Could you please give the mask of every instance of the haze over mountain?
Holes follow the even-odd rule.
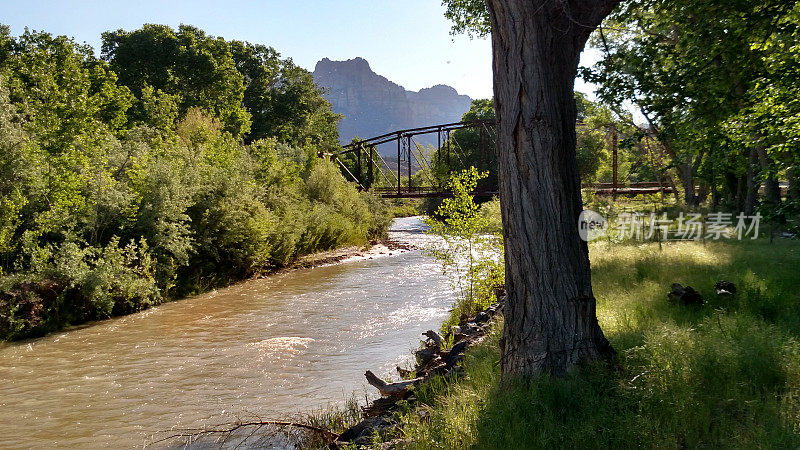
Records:
[[[380,75],[376,74],[365,59],[359,57],[345,61],[335,61],[325,58],[317,63],[313,75],[317,85],[326,89],[325,97],[332,103],[334,111],[346,116],[339,125],[340,141],[347,144],[355,136],[367,138],[397,130],[460,121],[462,115],[468,111],[471,101],[470,97],[460,94],[452,87],[445,85],[438,85],[415,92],[410,91]],[[436,135],[415,138],[418,143],[425,145],[436,143]]]

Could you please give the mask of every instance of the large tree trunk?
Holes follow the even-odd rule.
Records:
[[[764,181],[764,198],[772,211],[780,207],[782,201],[779,183],[773,171],[772,163],[767,154],[766,148],[762,145],[758,145],[757,152],[762,174],[767,174],[766,178],[762,177]]]
[[[741,209],[738,186],[739,186],[739,179],[733,171],[726,170],[723,177],[723,190],[722,197],[733,205],[739,212]]]
[[[797,179],[800,178],[800,174],[797,165],[792,165],[787,171],[788,185],[787,198],[793,200],[800,200],[800,180]]]
[[[746,200],[746,184],[747,186],[746,176],[742,176],[737,179],[736,194],[736,199],[737,211],[744,211],[744,207]]]
[[[697,190],[697,197],[696,195],[697,204],[703,204],[706,202],[711,191],[710,185],[704,182],[701,182]]]
[[[719,206],[720,201],[720,197],[719,188],[716,177],[712,177],[711,188],[711,205],[712,211],[716,212]]]
[[[758,198],[758,192],[761,184],[756,181],[756,171],[758,160],[757,150],[755,148],[751,148],[749,152],[746,179],[746,192],[744,204],[744,215],[753,215]]]
[[[614,352],[598,325],[591,283],[587,244],[578,235],[578,220],[582,205],[576,154],[574,83],[580,54],[590,33],[613,8],[619,0],[487,0],[492,22],[494,88],[498,125],[497,145],[505,247],[507,300],[502,353],[503,375],[530,375],[542,372],[563,374],[582,359],[613,358]]]
[[[695,206],[698,204],[698,200],[695,191],[694,172],[692,163],[684,163],[677,166],[684,190],[684,201],[687,206]]]
[[[702,163],[705,151],[702,151],[693,158],[689,156],[689,162],[680,166],[681,171],[683,174],[683,183],[685,191],[685,204],[688,206],[697,206],[704,202],[708,194],[702,192],[702,183],[700,189],[701,193],[696,192],[695,177]]]

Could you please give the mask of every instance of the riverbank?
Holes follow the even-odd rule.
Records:
[[[173,297],[166,296],[157,301],[141,304],[134,308],[114,307],[110,315],[100,318],[89,315],[74,314],[73,320],[59,320],[44,316],[43,312],[52,309],[65,302],[64,296],[82,296],[79,287],[70,286],[50,278],[29,279],[23,276],[0,278],[0,342],[42,337],[49,333],[66,330],[74,326],[79,326],[143,311],[160,304],[183,300],[202,293],[232,285],[250,279],[268,277],[299,269],[319,267],[327,265],[396,255],[410,250],[414,247],[385,237],[363,246],[345,246],[340,248],[318,252],[303,256],[285,266],[262,271],[254,276],[233,279],[228,283],[210,285],[187,296]]]
[[[414,245],[403,243],[389,238],[385,238],[362,247],[354,246],[349,246],[327,251],[317,253],[303,257],[289,267],[284,268],[274,272],[261,275],[264,276],[270,276],[276,273],[301,268],[313,268],[333,264],[378,258],[386,256],[394,256],[408,251],[413,249]]]
[[[0,349],[1,423],[15,423],[0,439],[0,447],[23,448],[77,447],[94,448],[107,446],[131,448],[156,440],[155,431],[194,429],[259,418],[292,420],[334,404],[343,407],[352,396],[375,395],[363,378],[365,367],[382,377],[392,374],[395,366],[409,364],[409,349],[418,344],[422,332],[437,328],[446,318],[455,297],[438,264],[417,250],[335,264],[291,270],[268,277],[252,279],[180,301],[166,303],[142,312],[84,325],[37,339],[6,344]],[[388,233],[392,239],[422,247],[429,238],[420,219],[398,219]]]
[[[660,251],[658,244],[592,244],[590,254],[600,324],[621,358],[619,370],[609,372],[605,367],[587,366],[562,379],[542,378],[501,384],[499,341],[502,326],[496,326],[487,339],[467,352],[462,376],[439,383],[431,383],[418,391],[419,405],[400,414],[398,432],[375,438],[373,446],[408,448],[691,448],[704,447],[751,448],[796,448],[800,443],[800,295],[796,289],[800,282],[800,242],[759,240],[752,241],[666,243]],[[703,306],[689,306],[668,302],[666,294],[674,282],[694,287],[706,299]],[[738,289],[734,296],[718,295],[713,285],[719,280],[732,281]]]
[[[456,381],[464,374],[464,367],[460,365],[466,353],[479,346],[497,330],[502,316],[505,298],[502,294],[499,300],[472,317],[463,318],[459,324],[442,336],[434,330],[429,330],[424,333],[426,340],[414,353],[416,362],[412,368],[408,369],[398,366],[396,370],[401,378],[399,382],[387,382],[375,376],[370,370],[365,375],[369,383],[381,393],[381,397],[369,403],[362,408],[361,420],[349,426],[327,443],[332,447],[338,447],[351,445],[364,446],[391,439],[382,446],[392,448],[409,443],[402,436],[402,423],[396,418],[410,412],[426,414],[425,410],[419,410],[420,398],[424,399],[444,386]]]

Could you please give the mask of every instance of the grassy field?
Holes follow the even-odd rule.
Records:
[[[405,439],[400,447],[419,448],[720,448],[798,448],[800,443],[800,241],[761,241],[681,242],[665,244],[660,251],[658,243],[594,243],[590,249],[600,325],[620,355],[621,369],[611,372],[601,367],[586,366],[564,379],[543,378],[500,384],[498,339],[502,325],[498,325],[491,338],[471,350],[465,361],[466,375],[458,379],[438,379],[416,392],[422,405],[401,415],[403,426],[394,439]],[[673,282],[693,286],[707,299],[706,305],[690,307],[667,302],[666,293]],[[722,279],[734,282],[739,290],[734,298],[722,299],[714,293],[714,282]]]

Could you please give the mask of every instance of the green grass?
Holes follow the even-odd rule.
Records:
[[[669,243],[659,250],[658,244],[595,244],[590,248],[600,324],[620,355],[621,369],[612,373],[601,367],[586,366],[559,380],[547,377],[501,384],[499,368],[499,326],[485,343],[471,349],[465,361],[466,375],[459,379],[439,379],[418,391],[421,406],[402,414],[403,427],[394,438],[404,439],[403,448],[439,448],[798,448],[800,441],[800,242],[758,240],[737,242]],[[708,301],[703,307],[688,307],[668,303],[665,296],[672,282],[694,286]],[[719,278],[735,282],[739,291],[734,299],[718,299],[712,287]]]

